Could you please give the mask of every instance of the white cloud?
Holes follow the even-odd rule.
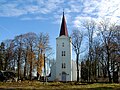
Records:
[[[74,23],[74,27],[76,27],[80,28],[84,22],[85,21],[89,20],[88,21],[94,20],[95,21],[98,19],[94,18],[93,18],[89,16],[77,16],[73,22]]]
[[[120,0],[90,0],[92,1],[88,0],[85,0],[84,3],[83,8],[84,6],[82,13],[78,15],[77,16],[74,21],[74,23],[73,21],[75,27],[80,27],[82,21],[86,19],[92,18],[93,19],[97,22],[98,22],[102,19],[107,19],[111,20],[109,21],[113,23],[115,22],[120,23]]]
[[[8,4],[10,3],[1,5],[0,10],[0,16],[6,16],[4,17],[14,16],[18,16],[23,14],[24,12],[25,14],[25,10],[20,9],[16,9],[17,4],[16,6],[16,4]]]
[[[63,9],[64,9],[66,18],[69,23],[73,22],[73,25],[77,27],[81,27],[80,26],[81,21],[85,19],[89,19],[93,18],[93,19],[98,21],[102,19],[100,18],[109,18],[111,21],[112,22],[120,21],[120,0],[67,0],[69,1],[65,0],[14,0],[10,1],[4,0],[0,0],[0,17],[11,17],[15,16],[17,17],[21,16],[20,18],[28,20],[28,19],[34,20],[32,19],[38,20],[47,16],[51,19],[51,17],[54,18],[55,22],[61,19]],[[38,19],[35,17],[39,17]],[[30,14],[30,18],[29,16]]]
[[[35,16],[37,17],[32,18],[34,17],[22,17],[21,20],[45,20],[47,19],[39,16]]]
[[[63,3],[64,0],[45,0],[47,1],[43,0],[23,0],[11,1],[7,2],[7,0],[4,1],[0,1],[0,7],[1,5],[0,10],[0,16],[3,17],[4,17],[19,16],[29,14],[46,14],[50,13],[55,10],[59,7],[59,4]]]
[[[30,13],[28,12],[33,13],[34,13],[38,11],[39,9],[39,7],[34,5],[30,6],[27,6],[23,8],[27,11],[26,12]]]

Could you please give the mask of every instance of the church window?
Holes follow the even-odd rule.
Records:
[[[62,69],[64,67],[62,62]]]
[[[65,51],[62,51],[62,56],[65,56]]]
[[[62,68],[66,68],[66,64],[64,63],[62,63]]]
[[[64,62],[64,68],[66,68],[66,64]]]
[[[64,57],[65,55],[65,50],[63,53]]]
[[[62,43],[62,47],[64,47],[64,43]]]

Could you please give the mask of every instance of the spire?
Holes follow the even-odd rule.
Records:
[[[64,14],[64,10],[63,12],[63,15],[62,20],[60,32],[59,36],[66,35],[64,36],[68,36],[67,26],[66,23]]]

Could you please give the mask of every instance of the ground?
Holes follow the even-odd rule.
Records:
[[[120,90],[120,83],[118,84],[111,83],[113,84],[98,83],[89,84],[85,83],[77,83],[77,84],[74,82],[65,83],[59,82],[50,82],[44,83],[46,82],[32,81],[24,81],[20,82],[0,82],[0,90],[4,90],[5,89],[9,90],[10,88],[10,90],[15,89],[15,90],[20,89],[20,90],[25,89],[41,89],[43,90],[48,89],[52,90],[50,89],[67,89],[72,90],[72,89],[76,90],[80,89],[78,90]]]

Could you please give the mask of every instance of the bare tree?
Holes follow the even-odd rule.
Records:
[[[28,39],[28,35],[24,34],[23,37],[23,42],[24,46],[23,51],[24,55],[23,53],[24,57],[24,76],[23,74],[24,78],[28,78],[29,73],[27,73],[29,70],[28,58],[29,50],[29,46]]]
[[[107,69],[109,80],[109,82],[112,82],[111,70],[112,60],[111,61],[112,55],[111,57],[112,50],[112,46],[111,48],[112,44],[111,42],[113,41],[113,37],[115,32],[114,33],[115,25],[116,24],[111,24],[107,21],[102,21],[104,22],[100,22],[99,30],[101,34],[101,39],[102,39],[105,50],[106,58],[107,62],[106,60],[107,64]]]
[[[15,54],[17,61],[17,70],[18,74],[17,72],[18,76],[18,80],[21,79],[21,65],[22,67],[21,63],[22,65],[23,55],[23,35],[18,35],[20,36],[16,36],[14,39],[15,48],[15,52],[16,56]]]
[[[14,40],[9,39],[7,40],[4,41],[5,45],[5,54],[4,65],[4,69],[2,70],[9,70],[13,69],[13,66],[11,65],[13,61],[14,56],[13,58],[14,52],[13,47],[14,49],[12,41]]]
[[[92,77],[91,72],[92,68],[91,70],[91,65],[93,58],[93,35],[96,30],[96,23],[92,20],[90,21],[86,21],[83,23],[83,27],[87,30],[88,40],[89,49],[88,53],[89,67],[88,65],[89,69],[88,67],[89,70],[87,71],[89,72],[88,75],[89,73],[88,78],[89,82],[91,79],[91,75]]]
[[[77,82],[79,82],[79,60],[80,58],[79,57],[81,52],[80,48],[82,43],[83,37],[83,33],[81,31],[77,30],[73,30],[72,34],[71,35],[72,41],[73,49],[76,54],[76,58],[77,70]]]
[[[24,35],[28,36],[26,38],[26,42],[28,45],[28,61],[30,65],[30,69],[29,74],[30,80],[32,80],[32,76],[33,66],[35,62],[35,51],[36,41],[36,37],[37,37],[35,33],[28,33]]]

